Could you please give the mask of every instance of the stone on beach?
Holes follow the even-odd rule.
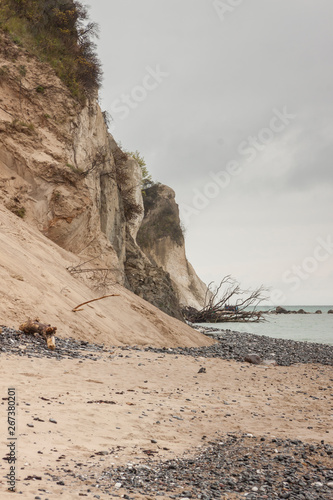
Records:
[[[244,361],[245,361],[252,364],[257,364],[257,365],[261,364],[262,360],[261,360],[260,356],[259,356],[255,354],[248,354],[248,355],[244,357]]]

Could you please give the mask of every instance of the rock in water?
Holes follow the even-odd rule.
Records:
[[[277,306],[275,312],[278,314],[286,314],[289,312],[286,309],[280,306]]]

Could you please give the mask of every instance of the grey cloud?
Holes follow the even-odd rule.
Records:
[[[101,99],[103,108],[110,109],[112,102],[141,83],[147,67],[158,65],[170,75],[122,120],[115,116],[115,136],[125,147],[142,153],[154,178],[173,187],[180,206],[192,204],[194,189],[203,190],[210,179],[208,173],[222,171],[230,160],[240,161],[243,173],[236,177],[198,214],[192,217],[188,225],[188,252],[193,264],[203,279],[210,280],[223,269],[237,275],[237,268],[245,280],[265,282],[267,277],[278,287],[281,270],[290,262],[297,262],[306,251],[304,242],[313,242],[319,234],[330,233],[333,194],[332,167],[333,68],[331,62],[333,50],[333,3],[326,0],[258,0],[244,1],[221,21],[209,0],[139,0],[93,0],[90,15],[102,26],[99,50],[106,74]],[[269,125],[274,107],[282,110],[284,106],[297,117],[260,152],[251,163],[239,151],[239,144]],[[317,285],[321,298],[332,285],[332,272],[327,272],[326,278],[319,275]],[[257,266],[256,251],[262,258],[262,266]],[[208,250],[210,263],[206,263]]]

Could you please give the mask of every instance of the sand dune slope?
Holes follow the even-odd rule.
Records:
[[[112,345],[131,344],[165,346],[197,346],[211,343],[210,339],[205,337],[184,324],[168,316],[119,285],[113,287],[105,293],[114,293],[119,295],[84,306],[84,310],[75,313],[71,310],[79,304],[102,295],[88,287],[83,277],[75,278],[65,269],[79,262],[78,257],[62,249],[0,205],[0,277],[1,283],[0,324],[17,328],[27,318],[39,317],[41,321],[57,326],[59,337],[72,337]]]

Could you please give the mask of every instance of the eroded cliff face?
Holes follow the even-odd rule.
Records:
[[[45,235],[65,249],[79,255],[84,260],[93,259],[93,265],[111,269],[117,282],[125,283],[124,263],[126,254],[126,222],[123,193],[117,177],[116,146],[108,131],[101,111],[96,100],[91,100],[84,106],[79,105],[72,97],[50,67],[31,56],[23,49],[16,46],[3,34],[0,40],[0,145],[0,176],[1,198],[6,207],[36,227]],[[137,178],[141,171],[135,161],[123,154],[121,160],[123,169],[129,172],[123,185],[126,192],[131,191],[134,199],[142,205],[141,193]],[[138,216],[130,221],[131,232],[135,236],[142,219]]]
[[[197,276],[191,264],[187,261],[185,250],[185,244],[179,216],[179,210],[175,200],[175,194],[173,190],[167,186],[156,184],[145,191],[144,201],[145,211],[145,215],[137,236],[138,244],[153,264],[159,266],[169,274],[175,289],[176,289],[181,306],[190,306],[200,309],[205,305],[207,287]]]
[[[96,99],[92,99],[83,106],[76,102],[51,68],[38,60],[22,48],[16,45],[3,33],[0,37],[0,200],[7,208],[33,226],[58,245],[78,256],[82,264],[76,270],[102,269],[110,271],[108,281],[123,284],[136,293],[169,314],[181,319],[177,287],[168,273],[173,271],[170,258],[158,259],[162,251],[160,241],[155,261],[136,244],[137,233],[143,221],[144,209],[141,188],[141,169],[135,160],[123,153],[109,133]],[[164,248],[166,254],[170,250],[177,260],[176,267],[187,266],[180,274],[184,276],[192,272],[186,260],[184,251],[170,245]],[[89,276],[90,280],[98,279],[99,274],[91,272]],[[181,293],[182,302],[186,303],[186,293]]]

